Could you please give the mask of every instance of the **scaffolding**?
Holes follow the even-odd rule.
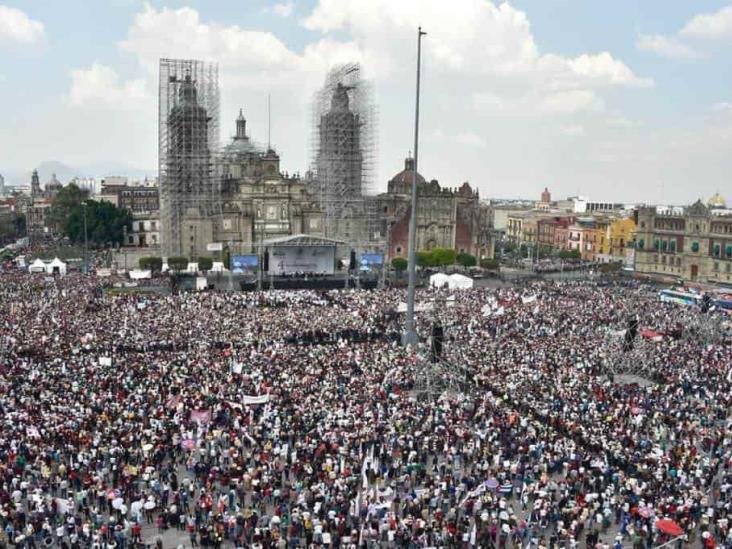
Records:
[[[383,245],[384,235],[379,234],[378,229],[376,205],[372,195],[373,175],[376,169],[376,131],[377,113],[372,101],[371,85],[362,78],[361,66],[357,63],[338,65],[331,69],[326,77],[324,86],[316,93],[313,106],[312,163],[312,192],[316,196],[324,215],[323,236],[344,240],[360,250],[373,249]]]
[[[159,78],[159,176],[162,248],[163,257],[186,255],[181,226],[185,216],[189,214],[199,219],[212,218],[218,207],[220,191],[214,167],[214,157],[219,145],[219,93],[217,64],[193,60],[160,59]]]

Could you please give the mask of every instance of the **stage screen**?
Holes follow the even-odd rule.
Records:
[[[270,270],[276,275],[301,273],[334,274],[335,246],[283,246],[270,248]]]
[[[383,254],[377,253],[365,253],[360,256],[360,271],[377,270],[382,267],[384,260]]]
[[[232,257],[232,272],[239,273],[252,272],[256,270],[258,263],[258,259],[257,255],[237,255]]]

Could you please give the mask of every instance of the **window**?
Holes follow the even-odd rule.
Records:
[[[674,253],[676,249],[676,242],[675,240],[671,240],[670,242],[669,240],[669,252]]]
[[[691,247],[692,252],[698,252],[699,250],[699,243],[697,242],[692,242]]]
[[[644,247],[644,239],[640,239],[638,242],[638,247],[639,249],[643,249]]]
[[[725,248],[725,254],[727,258],[732,258],[732,245],[727,245]]]
[[[668,242],[665,240],[664,239],[661,243],[661,247],[662,251],[666,251],[668,246]]]
[[[720,257],[721,253],[721,245],[719,244],[714,244],[713,249],[713,253],[714,257]]]

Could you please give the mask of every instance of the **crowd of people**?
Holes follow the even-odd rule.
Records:
[[[397,311],[405,290],[207,292],[173,295],[104,291],[94,276],[47,277],[11,270],[0,275],[0,547],[214,547],[567,547],[656,547],[665,543],[732,547],[729,518],[732,513],[732,349],[727,342],[682,337],[637,343],[653,347],[646,363],[608,376],[608,366],[620,348],[608,343],[608,335],[625,327],[630,309],[639,313],[642,327],[663,332],[679,312],[675,306],[660,303],[654,290],[628,283],[538,282],[517,288],[418,291],[418,332],[426,337],[437,320],[446,330],[441,363],[432,362],[427,345],[405,349],[398,342],[404,319]],[[665,518],[684,532],[679,538],[660,526]]]

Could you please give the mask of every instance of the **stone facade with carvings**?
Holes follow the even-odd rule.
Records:
[[[473,189],[467,181],[458,188],[444,188],[435,180],[428,182],[421,175],[417,174],[418,189],[417,210],[417,237],[416,250],[425,251],[435,248],[447,248],[481,257],[492,257],[493,251],[489,210],[487,206],[481,204],[478,191]],[[406,257],[408,252],[409,223],[411,211],[411,188],[414,171],[414,164],[412,158],[406,158],[404,169],[393,177],[388,183],[387,192],[379,195],[375,198],[379,215],[383,225],[380,230],[384,235],[388,235],[387,257]]]

